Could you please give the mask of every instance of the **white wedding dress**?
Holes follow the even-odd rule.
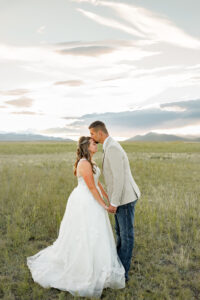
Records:
[[[70,292],[74,296],[93,297],[100,298],[103,288],[109,287],[115,289],[120,289],[125,287],[125,270],[117,254],[115,242],[112,229],[107,211],[101,206],[93,196],[82,177],[78,175],[78,184],[71,193],[68,200],[63,218],[61,222],[58,237],[53,244],[42,250],[33,256],[27,258],[27,264],[31,272],[33,280],[45,288],[51,287]],[[101,192],[98,186],[98,179],[100,175],[100,170],[95,164],[96,172],[94,178],[97,189]]]

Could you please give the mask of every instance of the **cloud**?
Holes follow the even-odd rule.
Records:
[[[30,90],[26,89],[16,89],[12,90],[0,91],[0,95],[10,96],[14,96],[14,95],[18,96],[23,95],[30,92]]]
[[[113,66],[113,64],[119,63],[124,58],[131,60],[132,63],[137,60],[141,60],[145,57],[152,56],[160,54],[160,51],[151,51],[144,49],[144,45],[149,45],[148,41],[144,41],[141,44],[140,41],[114,40],[103,40],[99,41],[90,41],[78,42],[80,41],[60,43],[50,46],[55,50],[53,51],[61,56],[62,65],[66,60],[68,65],[74,69],[76,67],[80,69],[86,68],[87,69],[91,67],[94,69],[103,68],[103,67],[107,69],[109,66]],[[69,56],[77,56],[76,61]],[[62,58],[64,55],[65,59]]]
[[[136,30],[133,28],[124,24],[122,24],[119,22],[115,20],[106,18],[96,14],[82,9],[78,9],[79,13],[80,12],[87,17],[100,24],[106,26],[121,30],[131,35],[137,36],[143,38],[145,37],[145,35],[137,30]]]
[[[68,80],[66,81],[59,81],[54,83],[54,85],[65,85],[74,87],[76,86],[80,86],[84,84],[85,83],[81,80]]]
[[[69,116],[65,116],[67,117],[62,117],[62,119],[69,120],[79,120],[80,116],[74,116],[76,117]]]
[[[11,112],[11,114],[16,114],[29,115],[45,115],[43,113],[39,113],[28,111],[22,111],[20,112]]]
[[[113,75],[113,76],[102,79],[102,81],[111,81],[120,79],[125,78],[127,74],[122,74],[120,75]]]
[[[78,47],[67,49],[58,50],[56,51],[60,54],[68,55],[81,56],[91,56],[96,57],[107,54],[111,53],[116,50],[115,49],[110,47],[102,46],[86,46],[82,47]]]
[[[186,125],[190,125],[200,123],[200,100],[193,100],[189,101],[183,101],[163,104],[158,107],[151,107],[143,109],[138,109],[131,111],[127,111],[115,113],[111,112],[97,114],[99,113],[83,115],[79,120],[71,123],[70,126],[83,126],[88,127],[92,122],[96,120],[100,120],[104,122],[110,128],[115,131],[119,130],[123,132],[128,131],[135,131],[133,130],[142,131],[147,131],[155,129],[167,128],[182,127]],[[179,110],[175,110],[176,107],[183,108]],[[164,108],[170,108],[171,106],[171,110],[167,110]]]
[[[31,107],[33,102],[33,99],[24,97],[19,98],[14,100],[5,101],[5,103],[18,107]]]
[[[183,110],[181,111],[193,112],[198,111],[196,112],[200,112],[200,100],[191,100],[189,101],[184,101],[168,103],[160,104],[161,109],[166,108],[172,108],[172,109],[177,107],[181,109]],[[200,115],[199,113],[199,117],[200,119]]]
[[[105,40],[81,41],[76,41],[68,42],[56,43],[50,46],[55,47],[56,47],[56,50],[59,47],[64,48],[62,47],[72,48],[76,47],[97,46],[114,47],[116,48],[127,47],[131,47],[135,46],[138,42],[138,41],[125,40],[103,39]]]
[[[196,84],[200,84],[200,76],[196,75],[198,76],[192,76],[189,78],[190,82]]]
[[[187,69],[200,70],[200,64],[196,64],[192,66],[188,66]]]
[[[192,37],[179,28],[172,22],[168,19],[163,16],[154,13],[144,8],[126,4],[120,3],[108,2],[102,1],[101,4],[110,7],[116,11],[120,17],[127,21],[151,39],[153,39],[164,42],[187,48],[198,49],[200,48],[200,41],[197,39]]]
[[[117,16],[123,20],[118,21],[111,19],[106,18],[91,12],[82,9],[78,9],[79,13],[80,12],[88,18],[102,25],[118,29],[135,36],[152,40],[159,42],[164,42],[176,45],[181,47],[195,49],[200,49],[200,40],[191,36],[178,27],[171,21],[165,17],[161,15],[155,13],[142,7],[127,4],[118,2],[106,1],[82,1],[78,0],[77,2],[89,2],[96,6],[102,6],[107,7],[113,10],[117,15]]]
[[[163,109],[161,110],[172,111],[185,111],[186,109],[179,106],[171,105],[167,105],[169,106],[163,106]]]

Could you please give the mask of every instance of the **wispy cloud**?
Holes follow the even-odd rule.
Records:
[[[111,18],[109,19],[101,16],[101,15],[81,9],[77,10],[90,19],[102,25],[107,26],[121,30],[134,36],[147,39],[152,40],[156,42],[164,42],[176,45],[182,47],[194,49],[200,49],[200,40],[191,36],[185,32],[164,16],[155,13],[142,7],[140,7],[133,5],[129,5],[124,3],[108,1],[80,1],[74,2],[88,2],[96,6],[102,6],[107,7],[113,10],[121,20],[117,21]]]
[[[23,97],[13,100],[5,101],[5,103],[6,103],[13,106],[20,107],[31,107],[33,102],[33,99],[25,97]]]
[[[57,50],[58,53],[67,55],[82,56],[91,56],[96,57],[110,53],[111,53],[116,50],[115,49],[110,47],[102,46],[86,46],[82,47],[78,47],[67,49]]]
[[[68,80],[64,81],[59,81],[54,83],[54,85],[63,85],[70,86],[74,87],[83,85],[85,83],[81,80]]]
[[[138,41],[127,40],[123,39],[124,40],[108,39],[104,39],[102,40],[84,41],[76,41],[68,42],[56,43],[50,46],[57,49],[59,47],[63,48],[62,49],[66,47],[70,49],[71,48],[80,47],[99,46],[119,48],[124,47],[133,47]]]
[[[61,117],[66,120],[71,120],[71,121],[75,120],[79,120],[80,118],[80,116],[72,116],[74,117],[70,116],[64,116],[66,117]]]
[[[134,26],[143,33],[143,34],[151,39],[153,39],[164,42],[187,48],[200,49],[200,40],[192,37],[181,29],[177,27],[174,23],[165,17],[154,13],[142,7],[138,7],[121,3],[117,3],[106,1],[108,2],[102,1],[101,4],[102,5],[109,7],[116,11],[120,17],[127,21]]]
[[[19,112],[11,112],[11,114],[28,115],[45,115],[43,113],[39,113],[28,111],[21,111]]]
[[[145,36],[144,34],[137,30],[131,27],[121,23],[113,19],[106,18],[96,14],[92,12],[87,11],[82,9],[78,9],[79,13],[80,12],[87,17],[100,24],[106,26],[121,30],[129,34],[144,38]]]
[[[8,90],[2,91],[0,89],[0,95],[11,96],[15,96],[22,95],[26,94],[30,92],[30,90],[26,89],[16,89],[12,90]]]
[[[169,108],[173,108],[172,109],[177,107],[185,111],[191,111],[196,112],[194,111],[200,112],[200,100],[191,100],[189,101],[182,101],[167,103],[160,104],[161,109]],[[200,118],[200,113],[199,115],[199,120]]]
[[[200,64],[198,64],[191,66],[187,67],[187,69],[198,70],[200,70]]]

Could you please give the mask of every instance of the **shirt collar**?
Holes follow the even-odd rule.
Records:
[[[103,150],[105,150],[105,147],[107,143],[109,138],[111,137],[109,135],[104,141],[103,146]]]

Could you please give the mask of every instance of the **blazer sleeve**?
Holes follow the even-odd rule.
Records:
[[[112,179],[113,185],[112,193],[110,201],[110,203],[112,203],[117,206],[119,206],[121,201],[122,194],[124,183],[124,160],[123,153],[117,148],[112,146],[108,148],[107,153],[107,157],[110,167],[112,175]]]

